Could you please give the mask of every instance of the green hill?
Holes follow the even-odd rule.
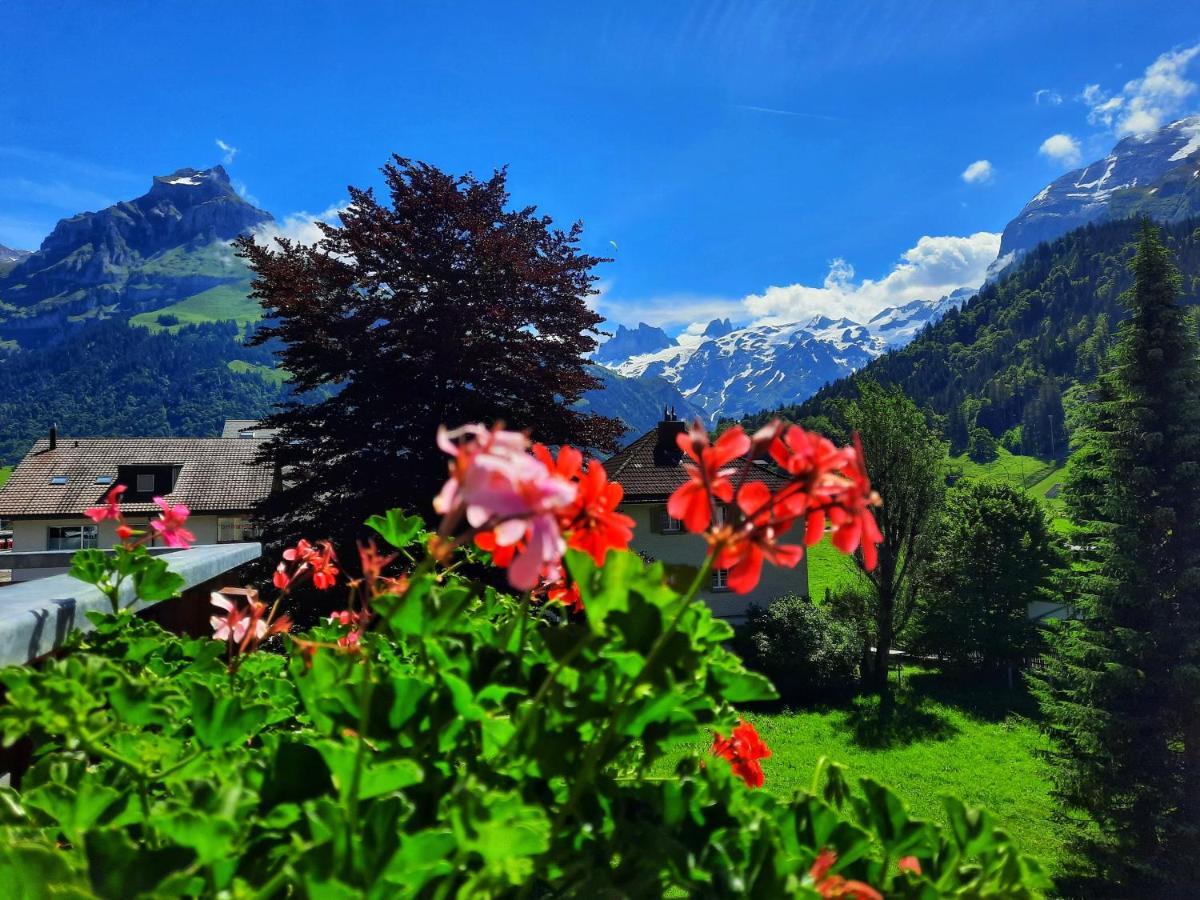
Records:
[[[1139,223],[1133,219],[1084,227],[1029,252],[1014,270],[929,328],[907,346],[878,358],[855,374],[825,387],[805,403],[756,417],[781,414],[792,420],[825,413],[836,420],[836,406],[855,394],[855,384],[864,378],[899,386],[940,424],[956,453],[966,449],[972,427],[982,427],[998,438],[1019,426],[1022,451],[1042,458],[1063,454],[1065,438],[1062,395],[1071,384],[1091,381],[1113,340],[1117,325],[1127,314],[1117,298],[1132,282],[1127,268]],[[1163,227],[1163,237],[1183,275],[1183,303],[1196,306],[1200,298],[1200,221],[1194,219]]]

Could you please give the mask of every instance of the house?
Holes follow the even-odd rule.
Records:
[[[126,485],[121,507],[133,527],[145,526],[159,512],[152,499],[160,495],[173,504],[185,504],[191,511],[188,527],[199,545],[254,540],[258,533],[252,521],[254,506],[272,491],[276,477],[273,465],[258,460],[261,438],[60,438],[52,427],[48,438],[37,441],[0,490],[0,517],[11,525],[13,552],[111,548],[117,540],[112,520],[96,524],[85,516],[85,509],[99,505],[115,484]]]
[[[618,510],[633,518],[636,524],[632,549],[645,557],[675,565],[697,566],[705,555],[706,545],[702,536],[687,533],[681,522],[668,516],[666,505],[668,497],[688,479],[676,438],[686,430],[686,424],[664,410],[664,416],[657,426],[608,459],[604,465],[610,479],[622,485],[625,495]],[[767,607],[773,599],[789,594],[808,595],[807,558],[792,569],[764,565],[758,587],[751,594],[739,595],[728,590],[725,570],[715,570],[701,594],[717,616],[735,621],[741,621],[749,604]],[[765,483],[774,491],[786,484],[786,479],[771,465],[761,461],[753,466],[747,478]],[[783,542],[804,545],[803,527],[794,527]]]

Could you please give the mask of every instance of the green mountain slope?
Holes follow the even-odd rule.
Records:
[[[998,438],[1015,429],[1008,438],[1027,453],[1045,458],[1065,451],[1062,394],[1073,383],[1091,381],[1125,313],[1117,298],[1132,282],[1127,268],[1138,223],[1135,219],[1086,226],[1029,252],[1011,271],[901,349],[884,355],[849,377],[827,386],[803,404],[773,412],[792,418],[835,414],[838,403],[855,393],[855,383],[865,378],[898,386],[939,420],[956,451],[966,448],[973,428],[983,428]],[[1200,301],[1200,220],[1192,219],[1162,227],[1164,238],[1183,274],[1184,303],[1194,305]]]

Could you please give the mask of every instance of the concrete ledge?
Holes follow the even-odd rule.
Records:
[[[99,590],[68,575],[57,575],[4,587],[0,592],[0,665],[23,664],[38,658],[61,646],[72,630],[88,631],[92,626],[85,614],[90,611],[110,612],[110,602]],[[224,573],[260,557],[262,550],[260,543],[233,543],[197,546],[169,554],[166,559],[170,570],[184,578],[183,592],[219,577]],[[126,606],[134,600],[133,585],[122,585],[121,606]],[[156,604],[139,602],[131,608],[141,610]]]

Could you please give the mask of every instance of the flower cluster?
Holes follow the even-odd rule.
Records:
[[[153,501],[160,509],[158,517],[149,523],[154,536],[162,540],[166,546],[181,549],[188,549],[195,540],[195,535],[185,527],[190,511],[185,504],[172,505],[164,497],[154,497]],[[102,505],[85,509],[85,515],[97,524],[110,519],[117,523],[116,535],[126,545],[136,535],[142,535],[138,542],[143,542],[148,535],[134,530],[125,520],[120,507],[121,498],[128,488],[122,484],[116,484],[107,492]]]
[[[835,852],[827,848],[821,850],[811,868],[809,875],[817,892],[824,898],[845,898],[845,900],[883,900],[883,895],[872,886],[861,881],[846,879],[843,875],[829,874],[829,870],[836,864],[838,856]]]
[[[761,787],[765,780],[763,770],[758,760],[768,758],[772,755],[752,724],[740,720],[728,739],[715,734],[711,753],[725,759],[731,764],[732,771],[748,785],[753,788]]]
[[[556,457],[546,446],[532,445],[523,433],[471,424],[455,430],[439,429],[438,444],[452,458],[449,478],[434,502],[435,511],[444,516],[438,538],[443,541],[465,521],[476,546],[492,553],[494,564],[507,570],[509,583],[518,590],[530,591],[543,586],[558,585],[562,579],[561,559],[568,546],[586,552],[599,564],[609,549],[626,549],[632,537],[633,520],[615,510],[624,495],[620,485],[609,482],[601,462],[591,459],[585,468],[582,453],[564,445]]]
[[[251,588],[227,588],[219,592],[212,592],[210,599],[211,604],[224,612],[210,617],[214,639],[228,642],[232,653],[242,654],[253,651],[268,635],[287,632],[291,626],[290,616],[284,615],[274,618],[264,602],[260,600],[258,592]]]
[[[746,594],[758,584],[764,560],[778,566],[793,567],[803,558],[804,545],[781,542],[795,525],[803,523],[803,543],[812,546],[831,528],[833,545],[844,553],[862,552],[864,566],[872,570],[876,563],[876,545],[883,539],[870,508],[879,504],[878,494],[872,490],[859,441],[841,448],[819,435],[775,420],[750,438],[739,425],[728,430],[713,443],[699,420],[676,439],[687,459],[683,465],[688,479],[669,498],[667,511],[693,533],[704,533],[711,546],[716,567],[728,570],[728,584],[733,591]],[[730,504],[728,517],[717,516],[717,503]],[[773,492],[763,473],[770,472]],[[771,460],[773,471],[761,464]]]
[[[310,574],[313,585],[320,590],[331,588],[335,583],[339,571],[335,564],[336,558],[332,544],[327,541],[320,541],[315,544],[301,538],[296,545],[283,551],[282,560],[276,568],[273,578],[274,587],[283,590],[290,588],[299,576],[306,574]]]

